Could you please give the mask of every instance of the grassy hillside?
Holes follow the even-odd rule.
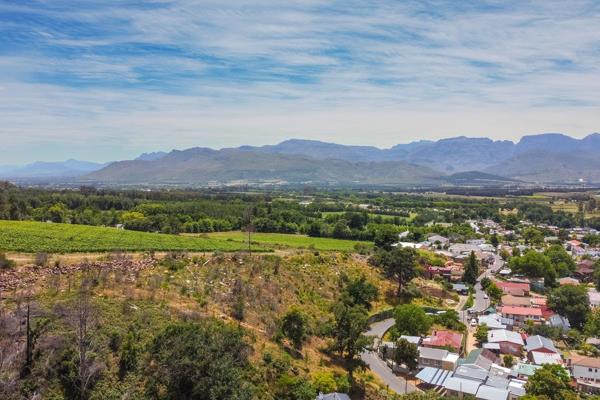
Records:
[[[356,244],[373,245],[369,242],[337,239],[330,238],[312,237],[302,235],[290,234],[268,233],[252,233],[251,240],[253,243],[296,248],[313,248],[317,250],[328,251],[350,251],[354,250]],[[206,235],[211,239],[226,240],[238,243],[247,243],[247,234],[243,232],[236,231],[232,232],[217,232]]]
[[[52,224],[28,221],[2,221],[0,223],[0,250],[20,252],[45,252],[58,253],[81,252],[99,252],[116,250],[131,251],[165,251],[176,250],[199,251],[237,251],[246,247],[242,244],[235,241],[220,240],[216,238],[181,236],[121,230],[113,228],[66,224]],[[252,250],[258,251],[263,249],[257,247]]]

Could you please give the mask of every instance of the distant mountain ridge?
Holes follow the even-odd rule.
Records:
[[[70,160],[60,163],[35,163],[22,167],[0,167],[0,177],[80,177],[82,181],[91,181],[131,183],[194,183],[241,181],[283,181],[293,183],[426,184],[475,185],[535,183],[571,183],[584,182],[600,184],[600,134],[594,133],[582,139],[576,139],[559,133],[523,136],[518,142],[459,136],[435,141],[421,140],[384,149],[373,146],[344,145],[313,140],[291,139],[274,145],[258,146],[245,146],[217,150],[198,147],[185,150],[174,150],[168,153],[160,151],[142,154],[134,160],[102,164]]]

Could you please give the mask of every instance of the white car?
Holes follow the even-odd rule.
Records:
[[[476,319],[472,319],[470,323],[471,326],[473,327],[477,326],[477,321]]]
[[[486,294],[484,294],[483,298],[486,299],[488,299],[490,297]]]

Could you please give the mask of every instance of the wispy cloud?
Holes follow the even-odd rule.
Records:
[[[59,159],[68,156],[86,156],[106,160],[131,156],[141,151],[190,146],[222,146],[269,143],[292,136],[385,146],[420,138],[435,138],[458,134],[514,139],[526,133],[561,131],[578,137],[600,128],[600,4],[596,1],[499,1],[477,2],[417,1],[218,1],[169,0],[108,2],[34,1],[17,0],[0,2],[0,137],[15,161],[25,158]],[[49,155],[46,143],[58,143]]]

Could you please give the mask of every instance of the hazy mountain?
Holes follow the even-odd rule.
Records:
[[[494,166],[488,168],[483,171],[530,182],[561,183],[575,183],[581,180],[588,183],[600,183],[600,155],[596,152],[585,152],[581,151],[573,152],[550,152],[542,150],[532,150],[517,155]]]
[[[96,171],[106,166],[106,163],[97,163],[71,159],[61,162],[36,162],[22,166],[10,168],[4,170],[0,170],[0,175],[10,178],[54,178],[77,177],[84,175],[91,172]]]
[[[600,183],[600,134],[596,133],[579,140],[558,133],[524,136],[517,144],[510,141],[494,141],[488,138],[468,138],[463,136],[433,141],[417,141],[384,149],[371,146],[353,146],[311,140],[291,139],[278,144],[258,147],[246,146],[217,150],[205,148],[194,148],[182,151],[143,153],[136,160],[119,162],[109,165],[73,160],[55,163],[38,162],[22,167],[0,166],[0,177],[23,178],[77,177],[88,174],[85,179],[112,182],[145,183],[154,182],[199,183],[213,181],[247,180],[251,181],[284,180],[289,182],[384,183],[392,184],[441,182],[440,177],[447,175],[444,182],[459,185],[484,184],[510,184],[511,179],[536,182],[576,182],[580,179],[589,182]]]
[[[168,154],[167,152],[159,151],[155,152],[143,153],[141,155],[134,159],[136,160],[140,160],[151,161],[159,159],[163,157]]]
[[[117,183],[170,183],[201,184],[216,181],[224,183],[237,180],[255,181],[282,180],[290,183],[383,184],[405,184],[438,182],[442,174],[429,168],[410,164],[402,161],[370,162],[353,162],[339,159],[321,160],[303,155],[272,153],[267,151],[248,148],[215,150],[204,148],[194,148],[181,151],[175,150],[160,159],[151,161],[139,160],[116,162],[100,170],[82,177],[83,180]]]

